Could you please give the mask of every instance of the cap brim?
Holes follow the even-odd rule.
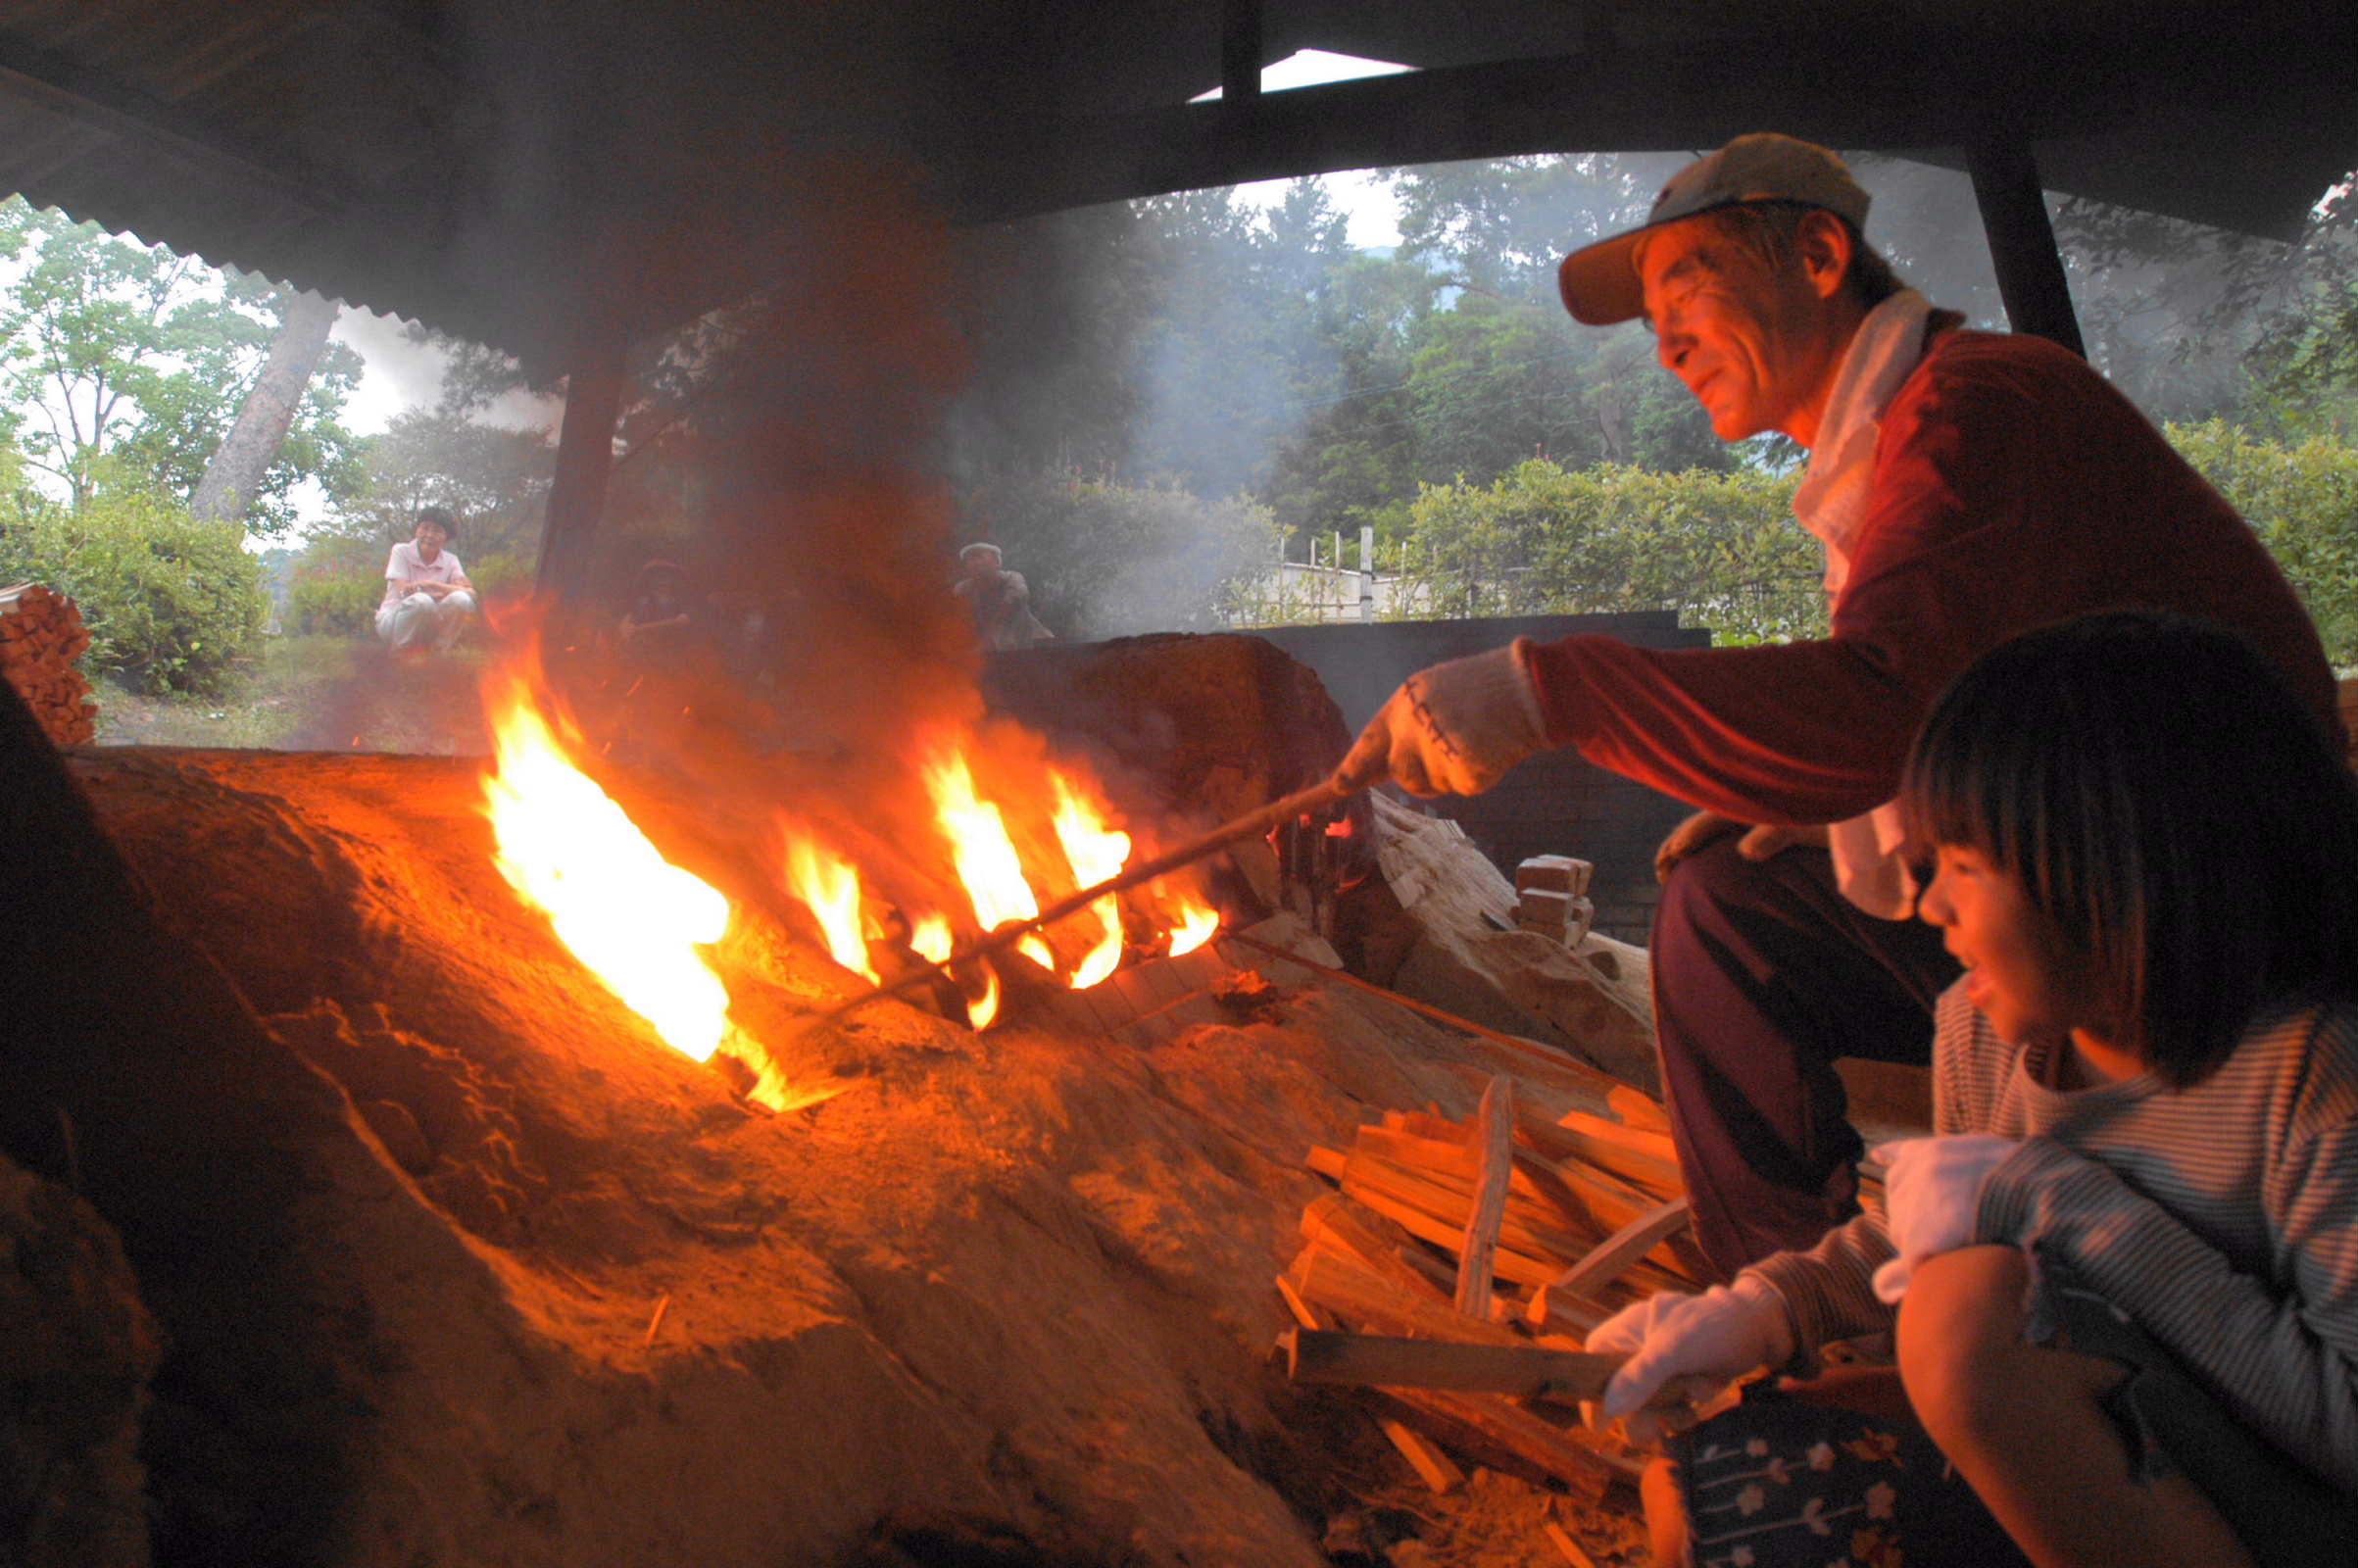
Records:
[[[1558,268],[1559,290],[1564,306],[1574,318],[1587,325],[1611,325],[1644,315],[1643,288],[1637,271],[1635,254],[1639,242],[1655,225],[1649,224],[1595,243],[1567,256]]]

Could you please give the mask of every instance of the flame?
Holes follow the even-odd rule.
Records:
[[[954,936],[947,916],[935,912],[912,919],[909,944],[911,950],[929,962],[939,964],[947,960],[955,950]]]
[[[882,982],[868,956],[863,923],[861,891],[857,868],[810,836],[790,828],[786,830],[785,873],[788,887],[810,906],[820,927],[823,939],[835,961],[875,985]]]
[[[494,828],[499,870],[522,898],[548,914],[561,941],[612,991],[648,1020],[666,1043],[698,1060],[710,1060],[727,1029],[728,995],[699,948],[719,941],[731,914],[726,898],[699,879],[667,862],[601,787],[570,764],[521,678],[513,675],[486,702],[495,739],[495,767],[484,779],[486,810]]]
[[[1172,957],[1180,956],[1201,947],[1215,935],[1219,926],[1219,912],[1191,895],[1181,894],[1176,899],[1176,919],[1171,931],[1168,953]]]
[[[998,806],[979,798],[968,763],[961,753],[947,750],[925,768],[925,778],[935,803],[938,820],[950,843],[955,863],[982,929],[988,932],[1006,924],[1034,918],[1040,910]],[[1053,973],[1056,967],[1054,954],[1036,932],[1018,942],[1017,950]]]
[[[1087,888],[1118,874],[1131,852],[1131,836],[1111,828],[1062,772],[1050,770],[1056,801],[1053,824],[1078,885]],[[1091,907],[1105,928],[1103,939],[1078,964],[1069,983],[1074,990],[1086,990],[1109,976],[1118,965],[1123,951],[1118,898],[1109,896],[1093,902]]]

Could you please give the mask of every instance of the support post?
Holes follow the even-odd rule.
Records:
[[[625,344],[621,332],[611,329],[587,337],[568,371],[566,401],[542,539],[537,580],[541,593],[562,598],[577,595],[586,588],[591,552],[605,506],[613,463],[613,444],[618,415]]]
[[[1248,109],[1257,107],[1261,94],[1260,80],[1263,47],[1262,0],[1224,0],[1222,13],[1221,80],[1223,105]]]
[[[1377,585],[1375,560],[1375,528],[1364,524],[1361,529],[1359,547],[1360,588],[1358,618],[1363,623],[1373,622],[1376,618]]]
[[[2047,213],[2034,156],[2026,141],[1984,139],[1967,150],[1968,169],[1992,257],[2001,297],[2013,330],[2043,336],[2085,357],[2086,350],[2069,293],[2064,267]]]

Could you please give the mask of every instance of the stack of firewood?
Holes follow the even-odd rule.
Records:
[[[1581,1336],[1621,1305],[1661,1289],[1697,1290],[1708,1272],[1687,1234],[1688,1209],[1661,1108],[1648,1098],[1551,1050],[1481,1029],[1498,1073],[1465,1069],[1485,1082],[1481,1110],[1472,1122],[1399,1110],[1358,1129],[1351,1149],[1313,1149],[1308,1165],[1338,1185],[1303,1212],[1303,1249],[1277,1284],[1301,1327],[1287,1338],[1291,1369],[1297,1381],[1358,1385],[1379,1401],[1378,1425],[1421,1477],[1437,1491],[1452,1491],[1463,1479],[1451,1456],[1546,1475],[1588,1501],[1641,1466],[1641,1455],[1579,1423],[1576,1401],[1596,1397],[1619,1358],[1581,1354]]]
[[[26,703],[54,745],[87,744],[93,737],[96,706],[75,662],[91,641],[74,601],[37,583],[0,589],[0,672]]]

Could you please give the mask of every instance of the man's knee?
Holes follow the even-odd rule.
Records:
[[[477,609],[476,602],[470,591],[457,590],[445,596],[440,603],[441,612],[446,614],[472,614]]]

